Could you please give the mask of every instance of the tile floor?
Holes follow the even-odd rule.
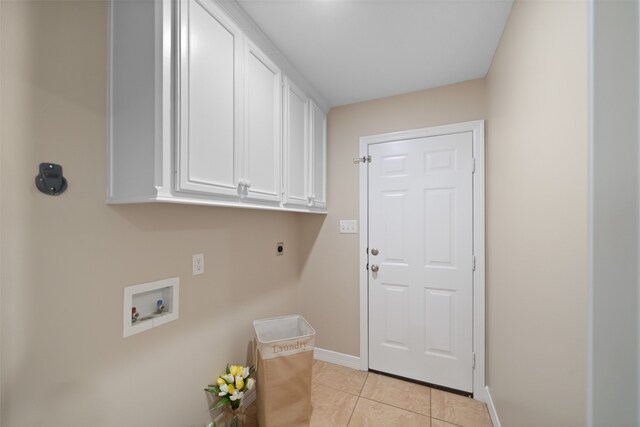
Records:
[[[379,427],[404,426],[439,427],[493,427],[486,406],[482,403],[472,399],[377,374],[355,370],[315,360],[313,370],[311,427],[359,427],[364,426]],[[255,403],[247,409],[249,427],[257,426]]]

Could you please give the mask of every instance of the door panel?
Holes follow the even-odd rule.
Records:
[[[378,271],[369,270],[369,367],[373,369],[465,391],[472,392],[472,330],[473,326],[472,259],[473,254],[472,227],[473,215],[472,134],[468,132],[410,140],[371,144],[369,150],[369,248],[378,248],[378,255],[369,254],[369,265],[379,267]]]
[[[441,355],[451,355],[454,328],[451,321],[455,318],[455,311],[453,307],[454,299],[454,292],[445,290],[425,289],[425,326],[425,352],[428,352]]]
[[[309,202],[308,197],[309,178],[308,176],[309,166],[307,149],[308,141],[308,127],[309,111],[308,107],[309,99],[289,81],[285,79],[284,95],[285,117],[284,123],[285,133],[284,137],[285,153],[285,165],[284,172],[285,185],[284,204],[291,205],[308,206]]]
[[[408,313],[409,294],[407,285],[399,285],[383,284],[385,308],[384,312],[385,334],[385,340],[383,345],[399,348],[404,350],[408,349],[408,317],[405,315],[398,315],[399,312],[404,314]]]
[[[306,167],[305,169],[306,161],[305,151],[306,145],[306,131],[305,126],[306,100],[293,91],[289,99],[290,117],[291,118],[289,130],[289,166],[291,173],[291,178],[289,182],[289,191],[288,196],[291,198],[301,199],[306,202]]]
[[[326,117],[323,111],[312,101],[310,101],[310,120],[311,130],[310,134],[311,140],[310,161],[311,173],[311,188],[310,194],[314,207],[326,208],[326,184],[325,180],[326,174]]]
[[[425,266],[431,267],[444,266],[453,267],[452,263],[455,257],[453,253],[455,242],[454,230],[455,216],[456,190],[453,187],[443,189],[426,189],[424,196],[424,217],[425,231],[424,240]]]
[[[246,163],[244,167],[243,178],[248,179],[249,187],[247,193],[248,198],[263,200],[279,201],[281,197],[280,173],[281,157],[281,74],[278,68],[260,51],[248,41],[246,48],[246,91],[245,130],[245,155]]]
[[[384,228],[384,250],[386,262],[402,263],[406,264],[407,260],[405,250],[405,237],[403,232],[398,233],[398,230],[404,230],[404,219],[406,216],[406,193],[402,192],[387,192],[382,194],[383,200],[383,221],[382,225]]]
[[[178,190],[227,195],[237,195],[236,183],[238,178],[239,158],[238,146],[239,96],[237,92],[239,77],[240,34],[236,27],[208,2],[190,0],[181,3],[181,28],[180,69],[181,77],[180,100],[180,121]]]

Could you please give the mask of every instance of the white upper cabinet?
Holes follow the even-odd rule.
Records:
[[[285,77],[284,90],[284,184],[283,204],[288,205],[309,206],[309,155],[308,151],[309,107],[309,98]]]
[[[309,202],[310,206],[318,208],[326,208],[326,114],[311,100],[309,107],[310,113],[310,139],[309,143],[310,149],[310,157],[309,161],[310,167],[310,189]]]
[[[326,210],[325,169],[325,115],[302,91],[282,74],[281,67],[290,67],[277,49],[235,11],[231,3],[212,0],[170,0],[144,1],[110,0],[110,59],[109,190],[107,202],[115,203],[163,202],[321,212]]]
[[[240,119],[241,115],[240,105],[241,101],[240,92],[242,78],[240,66],[242,45],[240,30],[208,1],[188,0],[180,3],[180,49],[179,70],[180,82],[179,101],[180,107],[179,122],[177,190],[217,195],[238,196],[241,161]]]
[[[243,146],[243,161],[240,184],[242,192],[241,197],[253,199],[279,202],[281,197],[282,117],[281,88],[282,80],[279,68],[251,42],[247,40],[245,47],[245,98]]]

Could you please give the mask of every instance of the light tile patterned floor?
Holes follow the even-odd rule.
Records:
[[[315,361],[313,369],[312,400],[313,409],[310,427],[389,427],[393,426],[448,427],[493,427],[486,407],[483,403],[472,399],[373,373],[359,371],[320,361]],[[255,403],[247,409],[249,427],[257,426]]]

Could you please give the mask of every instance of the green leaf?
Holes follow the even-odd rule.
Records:
[[[226,369],[226,374],[230,374],[230,366],[231,365],[227,364]]]
[[[226,405],[231,403],[231,401],[228,396],[224,396],[217,402],[211,410],[212,411],[216,410]]]

